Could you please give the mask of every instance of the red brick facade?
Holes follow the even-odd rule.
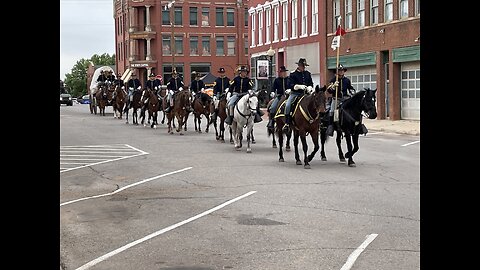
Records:
[[[185,84],[189,84],[191,79],[190,73],[194,70],[198,70],[204,74],[210,72],[217,76],[217,70],[221,67],[225,67],[227,76],[232,77],[235,69],[240,65],[247,65],[248,59],[245,50],[245,41],[247,37],[247,26],[245,26],[245,13],[247,6],[242,3],[245,1],[227,0],[215,2],[205,0],[189,1],[176,0],[171,9],[167,20],[162,22],[163,10],[169,1],[151,0],[117,0],[115,4],[114,11],[116,35],[116,58],[117,73],[120,77],[127,68],[134,69],[142,81],[146,80],[147,74],[151,71],[166,78],[170,76],[172,61],[174,60],[176,69],[183,75]],[[181,16],[181,24],[174,25],[174,37],[178,40],[175,48],[178,53],[173,57],[171,53],[173,46],[171,39],[172,29],[170,22],[173,17],[176,22]],[[223,26],[217,26],[217,8],[222,8]],[[217,40],[223,40],[223,54],[217,56]],[[196,48],[189,48],[195,37],[198,41]],[[202,40],[210,42],[204,51]],[[232,14],[233,10],[233,26],[226,26],[232,23]],[[189,23],[191,18],[194,25],[196,20],[196,26]],[[150,53],[148,53],[148,43],[150,43]],[[196,8],[196,17],[194,11],[189,8]],[[208,17],[204,12],[208,9]],[[182,48],[181,53],[177,49]]]

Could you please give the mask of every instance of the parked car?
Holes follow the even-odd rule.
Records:
[[[90,95],[84,95],[81,99],[77,100],[80,102],[78,103],[85,104],[90,104],[91,102],[89,96]]]
[[[62,104],[66,104],[68,106],[73,106],[73,102],[72,97],[68,92],[65,92],[60,94],[60,105]]]

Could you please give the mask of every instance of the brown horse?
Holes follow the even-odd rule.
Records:
[[[100,115],[105,116],[105,109],[108,104],[112,104],[113,94],[114,89],[112,89],[113,85],[110,88],[107,84],[103,84],[99,86],[99,89],[95,95],[96,95],[96,99],[98,103],[99,110]]]
[[[207,122],[207,126],[205,132],[208,133],[209,131],[209,126],[208,121],[210,118],[210,113],[214,111],[211,110],[211,104],[212,106],[213,102],[212,98],[208,95],[204,93],[198,93],[193,101],[194,119],[195,127],[195,131],[198,131],[198,133],[201,133],[201,118],[203,114],[206,118]],[[198,130],[197,127],[197,120],[198,122]]]
[[[216,137],[216,140],[220,140],[223,143],[225,143],[224,135],[225,129],[225,120],[227,116],[226,111],[227,106],[227,102],[226,95],[222,94],[218,102],[218,106],[217,109],[218,111],[216,117],[209,123],[214,125]],[[220,120],[219,126],[220,132],[218,132],[217,125],[217,116]],[[215,110],[214,109],[214,105],[212,101],[211,107],[211,111]],[[233,143],[233,139],[231,133],[231,128],[230,131],[230,138],[232,143]]]
[[[158,124],[157,118],[158,116],[158,111],[160,107],[160,103],[158,98],[155,92],[149,89],[145,89],[142,94],[141,104],[142,103],[143,105],[146,101],[147,102],[147,106],[149,117],[148,115],[148,120],[149,122],[152,117],[152,121],[151,128],[156,128]],[[145,126],[147,126],[143,123],[145,122],[145,115],[144,113],[141,122]]]
[[[138,112],[137,114],[138,109],[141,109],[143,104],[141,103],[141,99],[142,91],[135,89],[132,95],[133,95],[133,100],[132,100],[130,108],[126,108],[125,110],[126,118],[126,124],[129,124],[128,118],[129,110],[131,107],[133,110],[132,116],[133,118],[133,123],[134,125],[138,125]]]
[[[161,110],[163,113],[163,117],[161,123],[162,124],[166,123],[165,122],[166,114],[165,112],[166,106],[165,100],[167,99],[167,91],[166,86],[162,86],[162,87],[159,91],[158,89],[159,102],[160,106],[158,111],[160,112]]]
[[[168,124],[168,128],[167,132],[173,135],[172,123],[175,116],[179,124],[176,131],[183,135],[181,131],[187,116],[189,112],[186,110],[191,106],[190,102],[191,92],[187,88],[174,94],[174,102],[172,110],[167,114]]]
[[[125,104],[127,95],[126,93],[121,87],[120,83],[117,83],[115,87],[115,96],[113,104],[114,116],[114,117],[118,117],[118,119],[122,119],[123,111]]]
[[[319,149],[319,128],[321,119],[321,115],[325,113],[325,107],[326,97],[325,95],[326,85],[321,88],[317,85],[314,92],[311,94],[300,97],[296,107],[293,112],[292,119],[292,124],[291,126],[294,133],[294,137],[295,157],[297,165],[302,165],[299,155],[298,148],[299,137],[301,139],[304,153],[304,169],[310,169],[310,165],[309,163],[313,158]],[[284,125],[284,120],[277,116],[276,120],[277,128],[277,133],[279,137],[279,161],[282,162],[284,161],[282,149],[283,145],[283,133],[282,129]],[[311,154],[307,156],[308,147],[306,139],[307,133],[309,134],[314,144],[314,148]]]

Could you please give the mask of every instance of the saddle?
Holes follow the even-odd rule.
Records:
[[[275,113],[274,119],[276,118],[285,116],[285,113],[286,103],[288,99],[287,97],[278,107],[276,112]],[[290,110],[290,115],[294,115],[293,114],[296,110],[300,100],[306,95],[304,94],[303,94],[299,96],[294,96],[294,98],[290,107],[295,109],[291,110],[293,109]]]
[[[244,95],[249,94],[247,93],[240,93],[236,96],[238,96],[237,100],[234,102],[233,106],[237,106],[236,105],[239,101]]]

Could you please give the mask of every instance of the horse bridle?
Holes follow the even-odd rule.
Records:
[[[238,101],[237,104],[235,106],[237,110],[240,115],[248,120],[253,114],[252,110],[253,111],[257,109],[250,106],[250,102],[246,102],[248,103],[248,109],[252,112],[248,116],[243,114],[238,108]],[[255,96],[247,93],[249,96],[247,100],[251,99],[249,98],[253,96]]]

